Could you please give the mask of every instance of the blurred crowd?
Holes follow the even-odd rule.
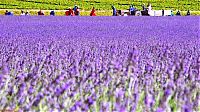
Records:
[[[65,14],[67,16],[80,16],[80,9],[76,4],[73,8],[69,7],[70,8],[66,9]],[[93,7],[90,13],[90,16],[96,16],[96,11],[94,7]],[[27,10],[26,12],[22,10],[21,11],[21,15],[20,13],[21,16],[26,15],[30,15],[30,14]],[[6,10],[5,15],[10,15],[10,16],[15,14],[11,11]],[[37,12],[37,15],[45,15],[44,11],[40,10]],[[51,10],[49,13],[49,15],[54,16],[56,15],[54,10]]]
[[[148,3],[147,8],[143,2],[142,6],[142,10],[140,11],[132,5],[130,5],[129,10],[128,8],[129,12],[125,12],[125,13],[121,11],[123,10],[117,10],[113,4],[112,7],[113,13],[112,11],[113,15],[114,16],[120,16],[124,15],[122,16],[126,15],[133,16],[138,16],[142,15],[145,16],[149,16],[150,14],[151,12],[152,14],[152,7],[151,3]],[[181,14],[180,10],[178,10],[175,15],[177,16],[181,16]],[[186,15],[189,16],[190,14],[190,10],[188,10]],[[162,16],[166,15],[163,13],[165,12],[163,8],[162,11]],[[169,16],[174,16],[173,12],[171,9],[171,15]]]
[[[142,10],[140,11],[132,5],[131,4],[128,10],[128,12],[123,12],[123,10],[117,10],[115,6],[113,5],[111,6],[112,10],[112,16],[128,16],[126,15],[133,16],[138,16],[142,15],[145,16],[149,16],[152,11],[152,7],[150,3],[146,7],[144,3],[142,5]],[[80,9],[76,4],[73,8],[69,7],[70,8],[66,9],[65,14],[67,16],[80,16]],[[90,16],[96,16],[96,12],[95,7],[93,7],[90,13]],[[27,10],[26,12],[22,10],[21,9],[21,14],[19,15],[30,15],[30,14]],[[14,13],[10,11],[6,10],[5,15],[14,15]],[[54,16],[56,15],[54,10],[51,10],[49,13],[49,15]],[[41,10],[39,10],[37,15],[45,15],[45,13]],[[180,10],[178,10],[175,15],[177,16],[181,16],[181,14]],[[190,15],[190,11],[188,10],[186,15],[188,16]],[[163,13],[165,12],[163,8],[162,11],[162,16],[166,15]],[[171,12],[171,16],[173,16],[174,15],[172,9]]]

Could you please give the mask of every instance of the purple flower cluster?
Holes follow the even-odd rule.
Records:
[[[199,17],[98,17],[39,17],[35,16],[25,17],[11,17],[1,16],[0,21],[0,110],[35,111],[103,111],[120,111],[124,112],[131,111],[155,111],[159,112],[174,111],[181,111],[185,112],[200,111],[200,56]]]

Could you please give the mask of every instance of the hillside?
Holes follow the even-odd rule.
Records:
[[[136,8],[141,9],[142,2],[143,3],[145,3],[147,5],[149,1],[152,5],[153,9],[157,10],[160,9],[166,9],[179,10],[177,9],[184,11],[190,9],[188,10],[196,11],[200,11],[200,7],[199,9],[200,3],[199,4],[198,0],[119,0],[121,1],[117,0],[1,0],[0,3],[0,8],[3,9],[35,9],[52,10],[50,9],[57,10],[62,10],[72,7],[76,4],[82,9],[87,10],[92,10],[90,9],[94,6],[97,10],[111,10],[111,5],[114,4],[117,9],[128,9],[130,4],[133,4]]]

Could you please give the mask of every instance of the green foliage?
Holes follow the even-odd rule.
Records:
[[[176,100],[171,98],[169,101],[169,103],[170,107],[174,109],[174,111],[175,111],[179,110],[177,108],[177,102],[175,101]]]
[[[145,92],[143,90],[141,94],[140,93],[140,97],[136,110],[136,112],[142,112],[144,104]]]
[[[67,8],[72,7],[76,4],[77,5],[82,9],[87,10],[92,10],[90,9],[94,6],[97,10],[111,10],[111,5],[116,5],[114,6],[118,9],[128,9],[131,3],[132,4],[136,7],[136,8],[141,9],[142,2],[146,4],[151,3],[154,10],[162,9],[183,10],[189,10],[187,9],[198,11],[200,10],[199,6],[200,4],[198,1],[198,0],[166,0],[162,1],[158,0],[119,0],[121,1],[113,0],[1,0],[0,3],[0,8],[3,9],[35,9],[52,10],[50,9],[57,10],[63,10]]]
[[[165,93],[161,90],[159,90],[159,93],[157,97],[156,96],[156,101],[154,107],[155,111],[159,106],[160,101],[159,103],[160,99],[160,97],[161,99],[164,94]]]

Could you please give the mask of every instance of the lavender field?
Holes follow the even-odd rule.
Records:
[[[200,112],[200,30],[200,17],[115,17],[42,17],[38,16],[22,17],[16,16],[10,17],[1,15],[0,20],[0,111],[5,110],[45,112],[48,111],[75,112],[113,112]]]

